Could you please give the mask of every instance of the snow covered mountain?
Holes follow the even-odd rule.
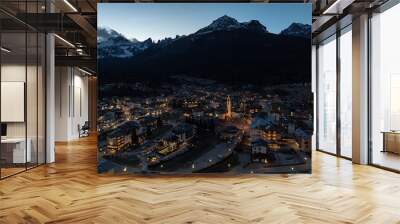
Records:
[[[280,35],[293,36],[307,38],[311,38],[311,25],[298,23],[292,23],[289,27],[281,31]]]
[[[260,23],[260,22],[256,20],[252,20],[248,22],[239,23],[236,19],[233,18],[226,15],[220,17],[212,22],[211,24],[197,31],[195,34],[202,34],[209,33],[215,31],[221,30],[225,30],[246,29],[263,32],[268,32],[265,26]]]
[[[200,38],[205,35],[216,34],[216,31],[245,32],[264,34],[270,34],[266,27],[257,20],[252,20],[240,23],[234,18],[225,15],[218,18],[206,27],[200,29],[196,32],[187,36],[168,37],[162,40],[155,42],[150,38],[144,41],[139,41],[135,39],[129,39],[112,29],[99,27],[98,32],[98,58],[128,58],[133,57],[150,48],[156,48],[158,49],[167,47],[177,41],[183,39],[189,38],[192,40]],[[311,32],[311,26],[306,24],[296,23],[292,23],[289,27],[281,31],[278,35],[292,36],[295,37],[310,38]]]
[[[98,32],[97,40],[98,42],[102,42],[106,41],[111,38],[114,38],[121,35],[117,32],[109,28],[101,28],[100,26],[97,32]]]
[[[143,51],[155,43],[150,38],[142,42],[135,39],[129,39],[124,36],[116,31],[109,28],[103,28],[99,27],[97,40],[98,40],[98,58],[113,57],[122,58],[135,56],[137,54]]]
[[[144,81],[159,82],[177,74],[182,74],[192,77],[209,79],[224,82],[239,83],[270,84],[308,82],[310,77],[310,57],[304,57],[311,47],[311,40],[291,35],[287,36],[269,32],[259,21],[253,20],[241,23],[229,16],[222,16],[196,32],[183,36],[171,37],[158,41],[133,57],[126,58],[109,58],[99,59],[99,73],[103,75],[102,83],[112,82],[116,80],[125,80],[129,82]]]

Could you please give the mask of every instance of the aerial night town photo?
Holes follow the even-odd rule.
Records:
[[[98,45],[99,88],[98,99],[98,172],[159,174],[218,173],[236,174],[247,173],[311,173],[311,151],[313,128],[313,95],[311,88],[311,20],[308,6],[297,4],[228,4],[189,4],[99,4]]]

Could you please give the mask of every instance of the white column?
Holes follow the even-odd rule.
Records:
[[[353,97],[352,104],[352,159],[354,163],[361,164],[368,164],[368,15],[362,15],[353,19],[352,28],[352,64],[353,62],[352,71],[352,93]]]
[[[72,67],[58,66],[55,70],[56,75],[55,80],[55,130],[55,141],[67,141],[71,140],[71,122],[72,113],[71,109],[72,99],[71,95],[72,87]]]
[[[47,34],[46,39],[46,61],[47,65],[46,70],[46,147],[46,163],[51,163],[55,161],[55,147],[54,143],[55,129],[55,45],[54,34]]]

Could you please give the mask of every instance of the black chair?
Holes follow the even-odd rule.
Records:
[[[90,136],[89,135],[89,130],[90,128],[89,121],[85,121],[84,125],[82,126],[78,125],[79,138],[84,137]]]

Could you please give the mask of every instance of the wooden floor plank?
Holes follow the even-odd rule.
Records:
[[[0,223],[166,223],[337,223],[400,223],[400,175],[368,166],[355,165],[348,161],[318,152],[313,153],[313,173],[309,175],[305,174],[293,175],[244,175],[223,177],[223,175],[178,177],[172,176],[152,176],[96,174],[96,138],[91,137],[69,143],[56,144],[56,163],[40,167],[0,181]]]

